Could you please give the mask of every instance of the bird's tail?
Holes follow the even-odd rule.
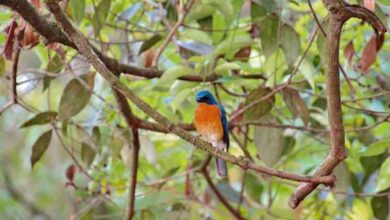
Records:
[[[216,166],[217,172],[220,177],[224,177],[227,176],[227,168],[226,161],[220,158],[216,158]]]

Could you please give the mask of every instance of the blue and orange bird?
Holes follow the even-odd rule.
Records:
[[[215,147],[226,152],[228,151],[229,145],[229,135],[228,124],[225,111],[222,105],[217,102],[212,94],[208,90],[199,91],[196,95],[196,100],[198,104],[195,111],[195,115],[194,122],[197,133],[203,137]],[[216,166],[218,175],[222,177],[227,175],[227,168],[226,161],[220,158],[216,158]]]

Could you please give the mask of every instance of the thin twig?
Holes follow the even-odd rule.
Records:
[[[138,129],[137,124],[132,120],[133,114],[131,109],[127,101],[126,97],[114,89],[113,90],[114,94],[118,104],[118,108],[119,108],[129,128],[132,132],[132,144],[128,144],[131,152],[131,162],[130,171],[131,175],[129,187],[129,200],[127,218],[128,220],[132,219],[135,213],[135,196],[137,180],[138,166],[140,145]]]
[[[226,199],[217,188],[212,181],[207,170],[204,170],[203,173],[204,177],[210,188],[214,193],[217,197],[218,199],[226,208],[236,219],[244,219],[244,217],[236,210],[232,207]]]
[[[157,51],[153,59],[152,63],[152,67],[157,67],[158,65],[159,59],[161,55],[165,49],[168,45],[174,35],[177,31],[178,29],[183,23],[192,6],[194,2],[194,0],[188,0],[190,1],[186,4],[188,5],[183,6],[181,17],[178,20],[175,25],[174,25],[161,46]]]

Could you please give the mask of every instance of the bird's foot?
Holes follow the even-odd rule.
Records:
[[[198,134],[198,135],[193,136],[191,142],[191,143],[195,145],[195,143],[197,138],[201,137],[202,136]]]

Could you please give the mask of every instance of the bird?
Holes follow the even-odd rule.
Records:
[[[194,124],[198,135],[202,136],[206,140],[219,150],[228,151],[230,142],[229,137],[228,123],[226,117],[226,113],[224,108],[221,104],[217,102],[212,93],[207,90],[202,90],[196,93],[196,97],[197,105],[195,110],[194,119]],[[227,168],[226,161],[222,159],[217,157],[216,160],[216,164],[217,174],[221,177],[227,176]]]

